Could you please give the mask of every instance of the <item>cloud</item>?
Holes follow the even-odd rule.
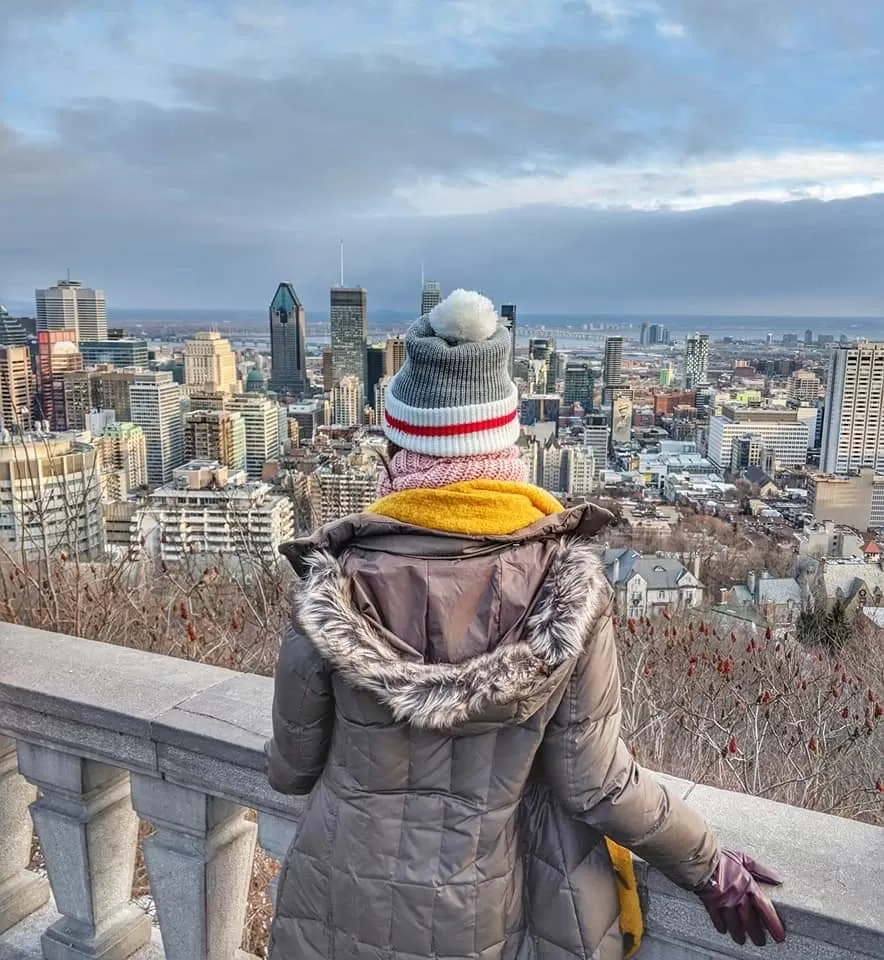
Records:
[[[820,0],[720,0],[508,0],[340,0],[332,5],[314,0],[227,0],[183,7],[173,0],[33,0],[28,4],[0,0],[9,25],[4,56],[8,95],[0,99],[0,210],[17,227],[0,239],[0,296],[24,295],[68,264],[107,288],[113,303],[249,303],[282,274],[319,296],[333,278],[337,237],[345,236],[380,302],[396,307],[411,281],[395,279],[424,249],[454,274],[487,268],[488,281],[505,287],[529,275],[546,296],[581,306],[588,290],[573,271],[566,287],[546,281],[539,271],[572,261],[567,242],[582,250],[581,230],[627,236],[642,250],[641,230],[660,237],[656,257],[668,264],[672,243],[699,257],[761,201],[770,229],[796,220],[797,198],[823,200],[818,228],[845,229],[884,187],[884,94],[877,51],[884,42],[884,17],[876,0],[857,0],[838,14]],[[797,302],[802,295],[786,270],[778,293],[761,264],[757,282],[739,264],[756,260],[735,248],[729,275],[709,268],[696,281],[697,297],[713,297],[705,278],[718,278],[721,297]],[[651,298],[643,277],[660,273],[627,258],[604,274],[618,280],[622,302]],[[824,296],[850,302],[875,294],[877,280],[846,268],[842,292],[833,278]],[[873,226],[855,236],[857,265],[875,239]],[[815,248],[805,258],[809,290],[821,276]]]

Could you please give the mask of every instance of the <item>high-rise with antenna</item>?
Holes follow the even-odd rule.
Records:
[[[436,281],[422,281],[421,312],[421,317],[430,312],[434,306],[441,302],[442,296],[440,284]]]
[[[107,311],[104,291],[85,287],[78,281],[70,279],[70,272],[68,268],[66,279],[59,280],[55,286],[35,291],[38,331],[74,330],[78,341],[102,341],[108,339]]]
[[[367,294],[365,289],[360,287],[345,287],[344,264],[344,240],[339,241],[340,264],[339,285],[330,289],[330,322],[333,382],[338,383],[344,376],[357,376],[364,392],[366,378],[366,355],[368,336],[367,305]]]

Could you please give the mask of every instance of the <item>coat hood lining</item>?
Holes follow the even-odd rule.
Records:
[[[295,601],[294,623],[325,660],[354,687],[370,692],[390,708],[396,720],[427,729],[449,729],[480,717],[491,707],[513,704],[534,695],[556,669],[579,658],[595,621],[608,609],[610,590],[595,548],[584,537],[561,538],[535,604],[527,620],[524,641],[506,644],[459,664],[429,663],[406,659],[380,636],[372,624],[351,602],[350,580],[337,558],[320,548],[304,557],[305,576]]]

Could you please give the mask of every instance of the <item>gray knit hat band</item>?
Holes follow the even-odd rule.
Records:
[[[405,339],[406,361],[386,390],[383,428],[390,439],[402,448],[435,456],[474,456],[504,450],[515,442],[519,434],[518,395],[509,373],[511,334],[501,326],[491,301],[479,294],[458,289],[410,327]]]
[[[410,406],[426,408],[455,407],[499,401],[510,395],[513,386],[509,374],[510,334],[499,326],[490,339],[480,342],[463,342],[451,344],[435,334],[426,315],[413,323],[406,335],[406,362],[389,387],[399,400]]]

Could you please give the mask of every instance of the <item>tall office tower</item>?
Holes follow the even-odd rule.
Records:
[[[95,442],[99,457],[101,475],[102,497],[106,502],[125,500],[131,493],[148,486],[146,438],[143,429],[135,423],[114,423],[108,425]]]
[[[425,315],[442,300],[442,296],[440,284],[436,281],[427,281],[423,284],[421,302],[421,316]]]
[[[183,429],[180,386],[174,382],[172,373],[168,371],[137,372],[130,387],[131,420],[143,428],[146,442],[148,482],[152,485],[159,485],[170,481],[174,470],[183,463]]]
[[[184,381],[187,392],[215,392],[229,394],[238,393],[240,384],[237,377],[236,358],[229,341],[215,331],[198,333],[186,343],[184,357]]]
[[[565,404],[579,403],[586,412],[591,412],[593,407],[594,379],[589,364],[585,362],[570,362],[566,364],[564,376],[564,400]]]
[[[226,409],[241,414],[245,424],[246,458],[246,469],[249,479],[261,479],[265,462],[278,458],[282,441],[279,430],[279,404],[268,398],[255,394],[246,394],[229,399]]]
[[[366,349],[366,372],[365,395],[368,402],[373,397],[375,388],[380,379],[385,375],[386,359],[386,346],[382,344],[375,344]]]
[[[830,362],[823,429],[820,469],[828,474],[850,474],[866,466],[884,473],[884,342],[868,342],[850,346],[838,346],[833,349]]]
[[[646,338],[643,342],[650,347],[654,347],[662,344],[669,343],[669,330],[660,323],[652,323],[648,328]]]
[[[292,284],[285,281],[279,285],[269,307],[271,342],[271,367],[270,388],[278,393],[290,396],[299,396],[306,392],[308,386],[306,360],[306,318],[304,308]]]
[[[62,431],[66,429],[63,374],[72,371],[83,370],[83,359],[76,342],[76,332],[70,328],[65,330],[39,331],[37,335],[38,345],[38,419],[49,421],[52,431]]]
[[[36,289],[37,331],[76,330],[76,341],[99,341],[108,339],[107,311],[104,290],[83,287],[80,282],[67,279],[58,281],[55,287]]]
[[[517,306],[514,304],[503,304],[500,309],[500,315],[501,323],[510,333],[511,344],[510,345],[510,378],[514,379],[514,371],[516,351],[517,327]]]
[[[555,350],[555,341],[545,338],[529,338],[528,354],[529,360],[543,361],[547,360],[551,351]]]
[[[346,376],[337,383],[332,392],[333,424],[337,426],[352,427],[362,423],[362,412],[364,404],[363,384],[356,376]]]
[[[36,383],[31,364],[30,350],[23,346],[0,346],[0,422],[0,430],[25,431],[31,428],[36,390]]]
[[[405,350],[405,337],[398,337],[387,338],[385,349],[385,356],[384,375],[392,377],[400,370],[404,363],[406,355]]]
[[[690,390],[708,384],[709,339],[708,335],[696,333],[686,339],[685,360],[685,374],[684,383],[685,389]]]
[[[622,386],[622,360],[623,340],[622,336],[606,337],[605,346],[603,375],[604,387],[609,388],[618,388]]]
[[[813,330],[808,328],[804,333],[804,344],[807,346],[813,346],[814,335]]]
[[[604,416],[593,414],[588,417],[584,430],[584,445],[593,451],[595,477],[598,477],[601,471],[607,468],[610,443],[610,426]]]
[[[60,374],[62,383],[63,395],[65,428],[69,430],[80,431],[88,429],[90,414],[93,409],[92,403],[91,376],[89,371],[79,370],[66,372]]]
[[[604,386],[602,396],[603,405],[610,406],[614,398],[622,387],[622,360],[623,338],[619,336],[606,338],[603,371],[603,380]]]
[[[123,422],[131,420],[130,393],[130,385],[135,382],[136,370],[120,370],[104,367],[90,372],[91,396],[91,405],[94,410],[113,410],[116,420]]]
[[[551,341],[551,348],[546,363],[546,374],[545,389],[547,393],[554,393],[557,391],[563,357],[558,353],[555,340]]]
[[[238,413],[230,411],[198,411],[190,413],[185,419],[184,426],[184,461],[199,460],[216,461],[224,466],[237,471],[245,470],[246,462],[246,430],[244,418]]]
[[[363,288],[348,288],[341,286],[330,290],[330,316],[333,377],[337,382],[347,376],[356,376],[363,384],[365,381],[365,355],[368,331],[367,304],[367,291]]]
[[[385,416],[385,403],[387,390],[392,379],[391,377],[383,376],[374,387],[374,408],[378,425],[383,425]]]
[[[333,358],[333,352],[331,346],[327,346],[322,349],[321,368],[323,390],[327,392],[331,391],[334,383]]]
[[[19,319],[11,317],[6,307],[0,304],[0,346],[27,346],[29,335],[28,331]]]

